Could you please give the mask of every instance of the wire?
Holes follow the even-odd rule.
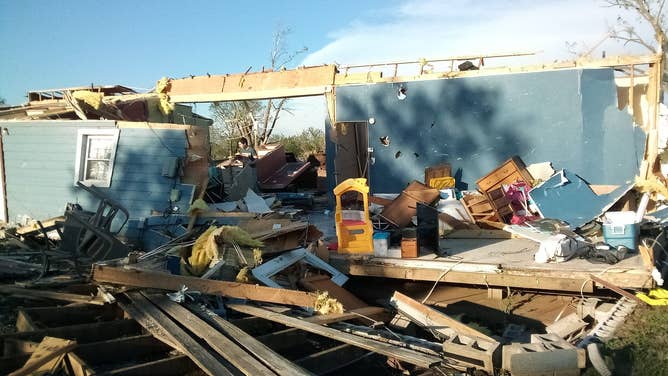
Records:
[[[592,281],[591,278],[587,278],[582,284],[580,290],[580,295],[582,299],[585,299],[584,292],[584,290],[583,292],[585,286],[588,282]],[[595,275],[598,277],[599,277],[609,270],[615,267],[615,265],[611,265]]]
[[[149,128],[154,134],[158,139],[162,145],[164,147],[174,156],[178,158],[182,157],[181,156],[173,151],[171,148],[169,148],[160,136],[153,127],[152,127],[150,122],[148,122],[146,123]]]
[[[153,250],[146,253],[138,257],[139,261],[147,259],[156,255],[174,248],[181,248],[193,245],[195,242],[196,240],[178,243],[169,243],[158,247]]]
[[[437,285],[444,276],[456,266],[462,263],[465,260],[461,259],[463,260],[460,260],[456,263],[452,265],[441,274],[437,279],[431,289],[427,295],[421,302],[423,304],[426,302],[431,295],[435,289]]]

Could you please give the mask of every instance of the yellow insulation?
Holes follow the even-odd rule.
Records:
[[[169,97],[166,92],[170,84],[168,77],[164,77],[158,81],[156,85],[156,92],[158,93],[160,101],[159,100],[158,107],[164,115],[169,115],[174,109],[174,105],[169,101]]]
[[[666,198],[668,198],[668,189],[663,183],[658,180],[656,176],[652,176],[648,179],[642,179],[637,176],[635,182],[635,187],[639,192],[644,193],[657,193],[662,195]]]
[[[72,97],[87,104],[96,110],[100,109],[102,105],[103,93],[99,93],[85,90],[80,90],[72,92]]]
[[[199,236],[192,248],[191,254],[188,258],[189,267],[185,268],[188,273],[196,276],[200,276],[205,273],[212,261],[219,259],[219,246],[216,237],[224,242],[230,244],[234,241],[240,246],[257,247],[262,247],[263,243],[252,238],[248,233],[236,226],[224,226],[220,227],[212,226]],[[259,253],[261,258],[261,251]]]
[[[319,313],[324,315],[332,313],[343,313],[343,305],[333,298],[330,298],[328,292],[324,291],[325,292],[318,292],[314,306],[315,311]]]

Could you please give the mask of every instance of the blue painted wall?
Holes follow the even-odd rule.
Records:
[[[3,138],[8,214],[10,222],[19,222],[24,215],[34,219],[42,219],[62,215],[68,202],[78,202],[86,210],[96,210],[97,203],[88,192],[82,190],[74,185],[76,151],[78,129],[115,128],[115,121],[67,121],[1,122],[0,126],[8,130]],[[163,211],[170,206],[170,192],[173,187],[180,189],[182,193],[180,201],[172,204],[187,213],[193,186],[181,184],[173,179],[161,176],[164,160],[172,156],[185,158],[188,141],[184,130],[149,129],[145,128],[136,129],[122,128],[120,132],[110,188],[102,189],[128,209],[133,220],[125,234],[132,239],[139,236],[137,219],[150,216],[152,210]]]
[[[618,110],[613,71],[609,69],[575,69],[553,71],[396,83],[386,83],[338,87],[336,93],[337,122],[365,121],[372,117],[377,121],[369,127],[369,146],[374,149],[375,164],[370,167],[371,188],[374,193],[400,192],[411,180],[423,180],[425,167],[445,162],[451,163],[461,188],[475,188],[475,181],[489,172],[512,155],[519,155],[526,164],[550,161],[556,169],[565,168],[578,174],[592,184],[621,184],[635,177],[644,151],[645,133],[638,127],[633,127],[632,117],[624,110]],[[333,176],[335,147],[328,138],[328,176]],[[401,86],[407,88],[407,98],[399,101],[397,93]],[[379,141],[380,136],[390,136],[391,144],[385,148]]]

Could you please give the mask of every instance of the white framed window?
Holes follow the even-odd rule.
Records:
[[[80,182],[86,185],[94,185],[98,187],[110,187],[111,179],[113,172],[114,162],[119,135],[119,129],[78,129],[77,152],[75,163],[75,183]]]

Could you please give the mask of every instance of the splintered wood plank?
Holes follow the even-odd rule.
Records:
[[[77,345],[76,341],[68,340],[48,336],[43,339],[22,368],[11,373],[10,376],[19,376],[35,374],[39,375],[47,373],[54,373],[61,362],[66,353],[74,349]]]
[[[213,376],[222,375],[235,375],[186,332],[138,292],[133,292],[124,294],[131,300],[131,304],[123,304],[119,302],[124,310],[128,307],[132,316],[148,331],[161,340],[167,338],[171,346],[185,354],[206,373]]]
[[[17,316],[15,326],[17,332],[26,332],[33,331],[38,329],[30,316],[22,309],[17,309]]]
[[[0,293],[12,294],[12,295],[30,298],[40,298],[78,303],[82,303],[98,305],[103,305],[107,303],[95,296],[90,296],[78,294],[65,293],[53,291],[30,289],[5,285],[0,285]]]
[[[342,332],[334,329],[270,311],[262,308],[248,305],[234,304],[228,304],[227,306],[236,311],[278,322],[285,325],[303,330],[349,344],[419,366],[424,368],[428,368],[441,362],[441,358],[424,354],[419,352],[364,338],[355,335]]]
[[[401,293],[396,291],[389,302],[400,312],[404,315],[410,318],[419,325],[433,330],[440,333],[445,328],[449,328],[461,335],[482,339],[494,343],[496,340],[477,330],[450,317],[445,314],[430,307],[420,303]],[[442,334],[447,338],[452,337],[447,332]]]
[[[149,300],[159,307],[175,320],[184,326],[195,335],[202,339],[208,344],[220,355],[245,374],[248,375],[276,375],[274,372],[262,364],[250,354],[242,349],[234,342],[222,334],[185,308],[170,300],[165,295],[145,295]]]
[[[241,346],[256,356],[261,361],[280,375],[311,375],[307,371],[286,359],[264,344],[251,336],[233,324],[217,315],[211,311],[195,304],[187,304],[188,308],[197,314],[197,315],[223,334],[233,339]]]
[[[36,233],[40,231],[39,225],[36,222],[34,223],[17,228],[15,231],[17,235],[27,235],[32,233]],[[59,216],[40,221],[43,227],[47,230],[55,226],[60,222],[61,223],[65,221],[65,216]]]
[[[308,67],[282,71],[254,72],[237,74],[202,76],[180,79],[172,79],[166,91],[171,101],[175,103],[186,102],[209,102],[216,101],[262,99],[322,95],[330,90],[335,81],[336,66],[332,65],[314,67]]]
[[[213,280],[205,280],[195,277],[189,277],[149,271],[124,269],[100,265],[94,265],[93,270],[93,279],[98,282],[110,283],[136,287],[153,288],[176,291],[185,285],[190,289],[206,294],[253,300],[304,307],[314,307],[317,296],[312,293],[254,285],[232,282]]]
[[[590,275],[590,279],[599,284],[631,300],[644,305],[648,305],[648,303],[640,299],[636,296],[611,283],[593,275]]]

